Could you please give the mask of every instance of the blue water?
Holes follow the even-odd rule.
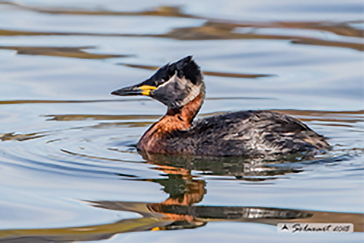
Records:
[[[364,238],[363,141],[364,116],[363,57],[363,1],[286,1],[218,1],[59,1],[0,1],[0,242],[168,242],[235,241],[258,242],[362,242]],[[255,109],[275,110],[299,118],[320,134],[326,135],[333,150],[310,161],[258,163],[233,159],[200,159],[175,156],[145,159],[135,150],[135,144],[146,129],[164,114],[165,106],[148,98],[132,97],[112,97],[110,91],[142,81],[153,73],[152,69],[186,56],[192,55],[205,73],[207,97],[198,117],[208,116],[219,112]],[[280,222],[298,222],[353,223],[355,233],[279,234],[275,225]]]

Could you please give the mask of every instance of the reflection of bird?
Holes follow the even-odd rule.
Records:
[[[140,95],[149,96],[165,104],[168,108],[166,115],[147,130],[138,143],[137,148],[143,152],[156,153],[183,154],[217,156],[246,156],[250,157],[270,155],[307,154],[311,155],[320,150],[328,149],[329,145],[323,136],[319,135],[297,119],[289,116],[268,111],[245,111],[233,112],[194,121],[193,120],[202,105],[205,95],[205,87],[199,66],[188,56],[174,63],[163,66],[151,77],[139,84],[113,91],[112,94],[124,96],[133,95]]]

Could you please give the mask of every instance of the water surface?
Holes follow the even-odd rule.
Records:
[[[137,1],[37,1],[0,1],[0,196],[0,242],[168,242],[203,241],[294,242],[360,242],[364,239],[363,142],[363,63],[363,3],[358,0],[344,1],[232,1]],[[162,156],[144,157],[136,152],[135,145],[143,132],[166,112],[162,104],[147,98],[133,97],[120,98],[111,96],[109,91],[141,81],[151,75],[156,67],[192,54],[204,72],[208,96],[198,117],[205,117],[227,111],[265,109],[286,113],[302,120],[317,132],[326,136],[333,150],[308,161],[288,161],[260,162],[233,158],[195,158],[179,156]],[[279,234],[275,225],[282,222],[301,222],[354,223],[355,234]]]

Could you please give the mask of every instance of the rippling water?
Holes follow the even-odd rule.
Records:
[[[0,242],[71,242],[76,241],[129,242],[242,241],[253,242],[362,242],[364,229],[363,150],[363,96],[364,33],[363,4],[360,0],[280,1],[162,1],[64,1],[0,1],[0,74]],[[109,95],[111,90],[138,82],[150,76],[157,67],[191,54],[203,69],[207,88],[207,97],[199,118],[225,111],[265,109],[286,113],[302,120],[319,133],[325,135],[333,147],[332,151],[308,161],[263,162],[226,158],[195,158],[179,156],[156,156],[145,158],[136,151],[135,144],[146,129],[164,114],[165,109],[161,104],[146,98],[116,98]],[[279,234],[275,226],[279,222],[307,222],[354,223],[354,234]]]

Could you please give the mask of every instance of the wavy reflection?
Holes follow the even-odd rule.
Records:
[[[65,57],[85,59],[100,59],[113,58],[128,57],[128,55],[124,55],[102,54],[91,54],[82,50],[96,48],[94,47],[38,47],[16,46],[0,46],[0,49],[15,50],[17,54],[22,55],[33,55],[50,56]]]
[[[296,21],[288,22],[283,21],[263,22],[241,21],[235,21],[224,19],[219,19],[187,14],[179,7],[169,6],[161,6],[154,9],[145,11],[125,12],[107,11],[99,10],[95,11],[64,9],[54,9],[38,7],[34,7],[8,2],[2,2],[1,4],[9,4],[15,7],[25,10],[48,14],[106,16],[151,16],[168,17],[201,19],[207,22],[201,26],[195,27],[190,27],[176,28],[164,34],[156,35],[121,34],[115,33],[110,34],[92,33],[50,32],[37,32],[0,29],[0,36],[37,35],[65,35],[88,36],[110,36],[133,37],[148,37],[167,38],[181,40],[218,40],[241,39],[258,39],[281,40],[288,40],[293,44],[300,44],[331,47],[348,48],[360,51],[364,51],[364,45],[362,39],[364,35],[364,30],[355,28],[349,23],[363,23],[363,20],[356,20],[348,22],[300,22]],[[334,41],[324,35],[322,39],[315,36],[321,33],[327,33],[336,35],[342,37],[339,41]],[[306,30],[313,31],[313,34],[297,35],[295,31],[290,34],[280,30]],[[275,34],[264,34],[265,30],[270,30]],[[259,33],[259,29],[263,33]]]
[[[359,51],[364,51],[364,44],[360,43],[340,41],[333,41],[299,36],[291,35],[255,34],[257,33],[234,33],[235,26],[230,24],[213,23],[209,23],[199,27],[194,27],[176,28],[168,33],[159,35],[145,34],[141,35],[137,34],[116,34],[88,33],[57,32],[46,32],[26,31],[8,30],[0,29],[0,36],[96,36],[119,37],[136,37],[140,38],[145,37],[166,38],[180,40],[219,40],[252,39],[282,40],[289,40],[293,44],[300,44],[331,47],[346,48],[353,49]]]
[[[6,100],[0,101],[0,105],[7,105],[26,104],[51,104],[76,103],[92,103],[111,102],[122,102],[143,101],[147,101],[151,100],[146,98],[145,99],[141,98],[136,98],[138,99],[116,99],[110,100],[112,99],[98,100]]]
[[[99,241],[108,239],[117,234],[123,233],[134,232],[166,230],[191,229],[204,226],[208,223],[217,222],[229,222],[252,223],[265,224],[274,226],[280,223],[352,223],[354,226],[354,232],[364,232],[364,214],[347,213],[312,211],[289,209],[256,207],[191,206],[169,205],[133,202],[111,201],[99,201],[97,202],[89,202],[94,206],[108,210],[134,212],[142,216],[141,218],[125,219],[113,223],[96,225],[62,228],[38,229],[18,229],[0,230],[0,242],[15,242],[19,243],[40,242],[56,242],[58,243],[80,241]],[[167,217],[171,214],[173,214],[180,219],[185,220],[172,220]]]
[[[0,4],[11,5],[18,8],[25,10],[32,11],[40,13],[52,14],[75,15],[108,16],[154,16],[173,17],[196,18],[195,16],[183,13],[180,7],[172,6],[161,6],[151,10],[132,12],[107,11],[99,10],[95,11],[81,10],[47,8],[42,7],[38,6],[29,6],[12,2],[0,2]]]
[[[152,16],[173,17],[186,18],[203,19],[212,22],[230,24],[236,27],[257,28],[275,28],[298,29],[306,29],[330,32],[339,35],[343,36],[358,37],[362,38],[364,35],[364,30],[355,28],[349,25],[351,23],[363,23],[364,20],[360,20],[344,22],[342,23],[328,22],[299,22],[295,21],[289,22],[282,21],[272,22],[263,22],[241,21],[203,17],[201,16],[184,13],[183,8],[176,6],[160,6],[151,10],[141,11],[130,11],[126,12],[114,11],[106,11],[100,10],[94,11],[82,10],[62,9],[48,8],[23,5],[13,2],[1,2],[0,4],[11,5],[15,7],[30,11],[34,11],[40,13],[70,15],[113,16]]]
[[[353,124],[363,122],[364,114],[364,110],[354,111],[324,111],[316,110],[318,111],[310,110],[272,110],[270,111],[287,114],[296,117],[305,122],[311,122],[313,121],[324,122],[320,125],[337,126],[350,126]],[[160,118],[160,115],[117,115],[77,114],[67,114],[63,115],[46,115],[48,121],[77,121],[90,119],[95,120],[129,120],[133,124],[133,119],[139,126],[140,124],[140,120],[149,120],[144,124],[149,125],[150,121],[154,121]],[[212,113],[204,113],[197,116],[202,118],[211,116],[220,115],[225,112],[214,112]],[[226,99],[254,99],[256,98],[240,97],[229,97],[225,98],[221,98],[206,98],[206,100],[210,100],[219,99],[223,100]],[[135,120],[139,120],[137,122]]]
[[[84,107],[56,109],[60,103],[129,102],[149,101],[149,99],[110,99],[104,100],[16,100],[0,101],[6,110],[3,117],[9,126],[4,125],[0,140],[3,144],[0,169],[14,178],[1,186],[10,192],[4,196],[3,203],[14,206],[3,219],[6,227],[7,219],[27,225],[32,228],[0,229],[0,242],[26,243],[90,241],[100,241],[122,233],[167,230],[194,229],[218,222],[236,222],[242,228],[254,223],[268,225],[273,229],[279,223],[354,223],[354,232],[364,232],[364,214],[343,212],[328,212],[287,208],[257,207],[247,204],[241,195],[236,200],[237,206],[228,206],[224,203],[216,206],[206,204],[207,185],[227,180],[248,186],[256,184],[279,184],[279,179],[286,178],[294,187],[294,174],[308,176],[303,178],[311,181],[315,190],[315,180],[324,183],[334,183],[318,200],[308,201],[313,209],[322,208],[317,202],[324,202],[323,198],[327,195],[343,196],[357,193],[360,189],[353,188],[343,193],[344,188],[354,185],[362,169],[359,159],[351,161],[346,154],[363,154],[364,148],[354,148],[362,146],[360,136],[364,111],[336,111],[282,110],[278,111],[298,117],[301,121],[312,122],[344,146],[336,146],[332,154],[326,154],[319,159],[307,161],[276,161],[246,160],[239,158],[206,158],[144,155],[145,161],[136,161],[136,149],[130,145],[138,135],[129,136],[129,130],[123,135],[124,127],[146,127],[159,118],[159,115],[118,115],[92,114],[95,110]],[[139,52],[151,51],[152,42],[147,38],[173,44],[186,44],[190,40],[199,44],[205,40],[217,40],[221,45],[239,43],[263,40],[264,48],[275,50],[269,44],[270,40],[277,40],[288,45],[311,45],[311,51],[316,54],[316,47],[331,47],[332,51],[344,50],[342,61],[351,62],[356,60],[357,51],[364,51],[364,31],[359,25],[363,20],[347,21],[267,21],[261,22],[220,19],[188,14],[182,7],[161,6],[146,11],[121,12],[101,10],[54,9],[11,2],[0,2],[1,5],[11,5],[9,13],[16,8],[21,9],[9,23],[3,23],[0,35],[3,39],[0,51],[26,55],[48,56],[98,60],[102,59],[127,57],[127,55],[106,54],[102,49],[96,54],[97,46],[80,46],[72,41],[95,41],[108,49],[116,47],[129,48],[128,43],[137,40],[136,47],[143,45]],[[42,217],[58,205],[49,206],[43,199],[47,197],[65,201],[74,199],[74,195],[91,210],[107,212],[104,216],[114,214],[108,222],[101,221],[75,226],[72,218],[64,219],[58,228],[44,228]],[[131,199],[122,195],[115,195],[116,190],[91,193],[84,197],[76,183],[85,176],[91,179],[101,178],[113,183],[118,179],[124,181],[121,185],[135,189],[130,182],[152,184],[166,194],[162,201],[153,201],[146,198],[141,202],[121,201]],[[110,21],[120,21],[118,16],[122,16],[139,31],[138,27],[129,16],[141,16],[139,20],[147,25],[149,18],[143,16],[152,16],[166,22],[179,18],[196,19],[197,26],[184,25],[164,32],[132,34],[122,28],[117,28],[110,33],[91,25],[86,15],[93,16],[92,23],[100,16],[111,16]],[[341,79],[349,83],[353,76],[356,81],[357,74],[351,70],[340,76],[329,71],[347,67],[337,65],[329,66],[323,63],[325,70],[319,70],[313,66],[309,73],[319,79],[328,73],[333,82],[325,83],[329,91],[337,89],[336,83]],[[39,190],[34,186],[46,179],[49,172],[56,184],[58,174],[64,174],[75,187],[73,192],[63,194],[67,187],[44,185]],[[205,71],[205,75],[230,78],[262,78],[274,76],[268,73],[236,73]],[[21,84],[34,79],[38,74],[21,77],[17,71],[8,69],[4,77],[9,84],[13,82]],[[125,63],[120,64],[132,68],[155,70],[156,66],[136,64]],[[272,99],[251,97],[211,97],[206,100],[251,99]],[[16,194],[27,196],[41,191],[34,201],[24,201],[23,197],[17,198]],[[44,205],[45,209],[40,215],[34,215],[31,209],[34,205],[38,207]],[[82,24],[78,26],[64,20],[70,19],[70,15],[75,15]],[[136,214],[120,220],[118,211]],[[74,208],[65,204],[61,208],[71,215]],[[326,126],[345,126],[351,129],[330,129]],[[22,114],[16,117],[7,117],[8,111]],[[324,164],[317,171],[308,164]],[[48,26],[52,31],[45,30],[44,21],[53,20]],[[334,173],[333,166],[338,160],[341,167]],[[120,200],[105,201],[106,194]],[[34,217],[34,224],[20,220]],[[47,109],[33,107],[43,103]],[[78,28],[82,33],[72,32],[73,27]],[[29,23],[25,23],[28,17],[35,18]],[[31,63],[31,59],[25,58],[24,64]],[[43,128],[36,118],[45,122]],[[52,46],[40,46],[45,41]],[[97,122],[77,122],[91,119]],[[317,56],[303,56],[313,60]],[[204,117],[220,113],[198,115]],[[293,76],[292,82],[301,81]],[[350,19],[350,12],[346,12],[346,18]],[[220,191],[219,196],[229,195]],[[358,204],[350,201],[347,206]],[[94,190],[91,186],[87,185],[87,190]],[[38,118],[39,112],[46,115]],[[286,193],[281,200],[291,195]],[[324,166],[332,170],[321,170]],[[64,43],[72,46],[63,48]],[[266,70],[276,70],[270,66]],[[347,158],[348,163],[340,163]],[[219,202],[227,202],[223,197]],[[60,19],[52,18],[58,14]],[[354,56],[345,55],[354,52]],[[335,188],[336,179],[339,187]],[[160,197],[160,190],[155,194]]]
[[[334,41],[326,40],[310,37],[305,37],[293,35],[265,34],[258,34],[253,31],[246,33],[236,33],[235,30],[238,27],[244,26],[246,25],[238,25],[229,23],[207,22],[203,26],[195,27],[177,28],[164,35],[165,37],[174,39],[183,40],[215,40],[238,39],[259,39],[282,40],[290,40],[292,44],[303,44],[321,46],[333,47],[348,48],[360,51],[364,51],[364,44],[345,41]],[[254,26],[250,26],[250,28],[259,28]]]
[[[0,100],[0,105],[7,105],[28,104],[54,104],[73,103],[91,103],[112,102],[131,102],[150,101],[150,99],[146,98],[133,98],[131,99],[125,98],[121,99],[114,99],[96,100],[98,99],[92,100]],[[234,99],[232,100],[247,99],[256,99],[258,100],[267,99],[271,100],[276,98],[262,97],[208,97],[204,100],[229,100]],[[218,73],[221,74],[223,73]]]
[[[166,200],[160,203],[144,202],[110,201],[84,201],[91,206],[108,210],[129,212],[139,214],[140,218],[130,218],[107,224],[92,225],[73,227],[42,229],[16,229],[0,230],[0,242],[51,242],[94,241],[107,239],[117,234],[131,232],[166,230],[191,229],[204,226],[209,223],[220,222],[255,223],[275,226],[280,223],[353,223],[355,232],[364,232],[364,214],[339,212],[328,212],[293,209],[261,207],[194,205],[200,203],[207,192],[205,188],[206,182],[192,175],[191,168],[196,169],[198,165],[187,166],[189,160],[192,165],[191,160],[185,159],[183,164],[180,160],[176,161],[166,156],[163,160],[160,156],[148,159],[154,170],[159,170],[165,174],[165,179],[143,179],[147,181],[160,184],[163,189],[169,196]],[[233,168],[220,170],[223,175],[235,173]],[[206,169],[207,164],[198,166]]]
[[[46,121],[55,121],[60,122],[89,120],[102,121],[119,121],[117,122],[101,122],[95,125],[74,127],[68,128],[65,130],[71,130],[89,128],[93,128],[98,129],[118,126],[135,127],[143,127],[150,126],[155,121],[160,118],[160,115],[110,115],[88,114],[60,114],[56,115],[43,115],[46,119]],[[364,114],[364,110],[352,111],[342,111],[298,110],[272,110],[272,111],[286,114],[297,117],[299,119],[305,122],[320,122],[320,126],[352,127],[355,127],[355,124],[363,122]],[[0,135],[0,140],[5,141],[15,140],[18,141],[26,141],[32,139],[42,138],[60,130],[46,131],[47,130],[28,133],[18,133],[14,132],[2,133]],[[0,105],[10,104],[57,103],[78,103],[101,102],[130,101],[128,100],[81,100],[77,101],[67,100],[62,101],[50,100],[21,100],[17,101],[0,101]],[[222,114],[224,112],[215,112],[213,113],[205,113],[198,115],[201,118]],[[209,99],[254,99],[256,98],[240,97],[225,97],[220,98],[206,98]]]
[[[258,158],[226,157],[211,157],[189,156],[177,156],[169,155],[151,154],[143,153],[142,157],[150,163],[159,166],[153,169],[162,171],[169,176],[174,175],[182,176],[183,180],[192,179],[191,171],[194,171],[194,176],[226,176],[250,182],[273,180],[284,177],[286,173],[298,173],[302,171],[302,166],[298,163],[287,163],[288,160],[294,162],[298,161],[295,155],[294,156],[280,160],[275,156],[273,164],[266,156],[264,159]],[[184,188],[181,184],[179,187]]]
[[[21,141],[25,141],[33,139],[41,138],[47,135],[42,133],[38,132],[40,133],[34,133],[20,134],[10,133],[0,134],[0,140],[3,141],[8,141],[12,140]]]

